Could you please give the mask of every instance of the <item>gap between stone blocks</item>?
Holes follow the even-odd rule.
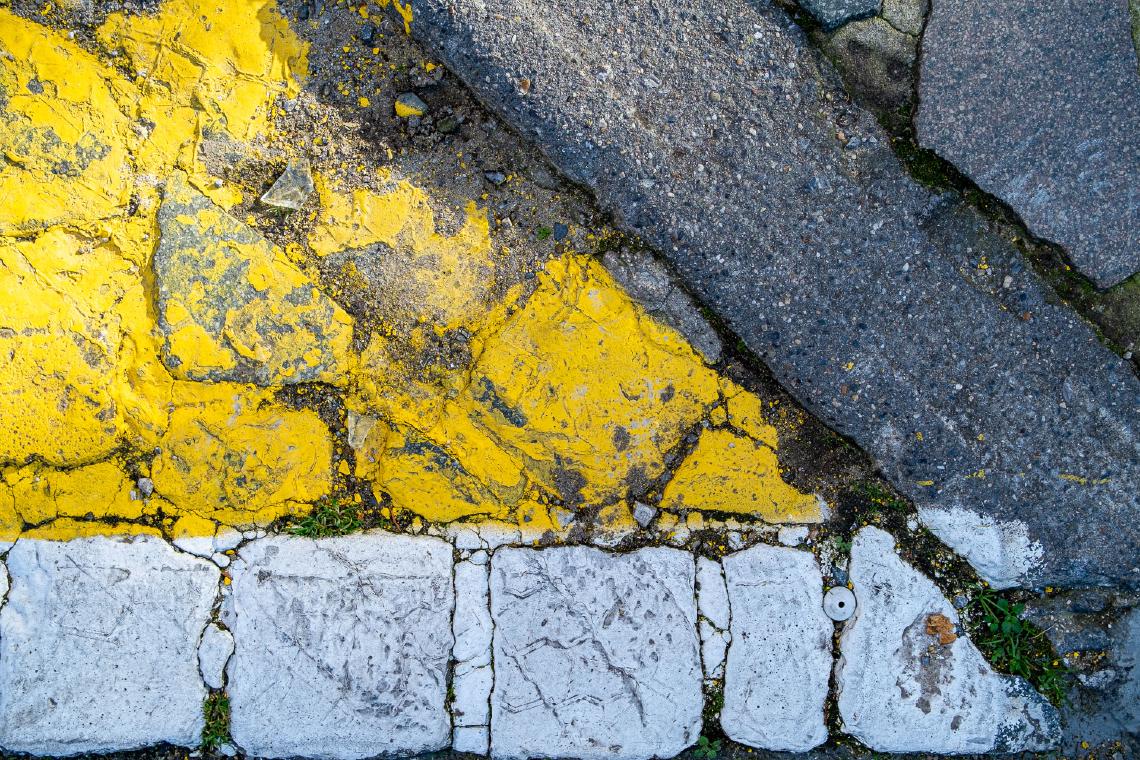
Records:
[[[900,559],[890,534],[868,527],[855,536],[851,573],[860,606],[832,651],[833,623],[822,613],[823,577],[812,554],[760,543],[717,561],[678,549],[650,547],[624,553],[579,546],[457,548],[442,539],[377,533],[322,539],[270,536],[244,543],[225,572],[154,537],[81,539],[65,543],[20,539],[6,558],[12,581],[0,621],[0,747],[37,754],[121,749],[163,742],[195,747],[199,742],[207,693],[229,695],[234,746],[258,756],[330,756],[350,758],[446,749],[510,757],[537,750],[555,757],[582,756],[588,746],[610,746],[607,757],[675,756],[715,726],[702,725],[707,686],[722,675],[713,635],[725,643],[720,729],[736,742],[765,749],[804,751],[826,741],[825,702],[837,697],[844,731],[873,748],[888,751],[960,751],[960,726],[989,749],[1043,749],[1056,739],[1056,712],[1021,681],[994,673],[956,626],[957,613],[932,583]],[[83,681],[52,681],[60,663],[84,653],[102,664]],[[107,692],[120,694],[131,719],[95,709]],[[931,663],[949,681],[937,695],[924,687]],[[866,708],[889,693],[889,725]],[[163,699],[148,692],[156,671],[170,680]],[[47,714],[32,708],[64,693],[71,697]],[[833,670],[839,694],[828,694]],[[52,590],[68,588],[53,605]],[[95,641],[76,633],[100,631]],[[965,699],[967,689],[986,699]]]

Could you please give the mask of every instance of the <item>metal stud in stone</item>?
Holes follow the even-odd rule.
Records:
[[[852,591],[846,587],[837,586],[829,589],[826,593],[823,600],[823,608],[828,617],[835,621],[844,621],[850,618],[856,609],[856,600]]]

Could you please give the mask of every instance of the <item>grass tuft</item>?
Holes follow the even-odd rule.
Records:
[[[203,708],[205,723],[202,734],[201,745],[204,750],[213,751],[230,741],[229,727],[230,723],[230,706],[228,697],[223,691],[211,692],[204,701]]]
[[[1064,668],[1045,635],[1044,631],[1021,619],[1025,605],[1001,596],[986,585],[979,585],[966,611],[972,639],[994,667],[1001,671],[1025,678],[1043,695],[1056,706],[1063,704],[1066,698],[1066,682]]]
[[[342,504],[336,497],[318,502],[313,511],[289,525],[288,530],[293,535],[312,538],[322,538],[346,535],[361,530],[363,526],[355,506],[348,504]]]

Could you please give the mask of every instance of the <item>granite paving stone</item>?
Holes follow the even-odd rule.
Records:
[[[827,740],[824,712],[832,663],[831,638],[834,626],[822,610],[822,575],[811,553],[788,548],[760,545],[726,556],[723,560],[732,615],[731,640],[727,658],[721,726],[731,739],[753,747],[774,750],[804,752]]]
[[[244,545],[231,568],[234,651],[228,669],[232,737],[245,754],[262,757],[365,758],[385,754],[415,754],[443,749],[451,743],[451,723],[446,708],[447,674],[453,641],[451,622],[454,600],[451,544],[432,538],[377,533],[316,540],[292,537],[267,537]]]
[[[164,742],[185,747],[198,746],[203,725],[202,704],[207,692],[199,673],[198,644],[217,594],[220,571],[210,563],[178,552],[155,535],[120,539],[97,537],[61,542],[19,539],[5,559],[12,583],[0,617],[0,746],[7,751],[59,756],[134,749]]]
[[[491,755],[498,758],[611,758],[636,760],[675,755],[697,740],[701,730],[702,698],[693,555],[669,548],[648,548],[625,554],[610,554],[586,546],[543,549],[500,548],[491,559],[491,595],[494,636],[495,683],[492,694]]]

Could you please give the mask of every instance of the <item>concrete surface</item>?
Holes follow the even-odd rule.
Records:
[[[1030,5],[1013,1],[978,3],[961,0],[937,0],[923,36],[917,129],[920,142],[949,160],[986,191],[1009,203],[1033,233],[1063,246],[1074,265],[1101,287],[1115,285],[1140,269],[1140,140],[1140,77],[1126,0],[1049,0]]]
[[[491,699],[491,755],[503,758],[524,758],[539,754],[547,757],[644,759],[676,755],[699,737],[702,711],[701,666],[697,635],[693,556],[676,550],[652,547],[627,554],[608,554],[586,546],[539,550],[501,549],[492,556],[491,599],[494,627],[495,684]]]

